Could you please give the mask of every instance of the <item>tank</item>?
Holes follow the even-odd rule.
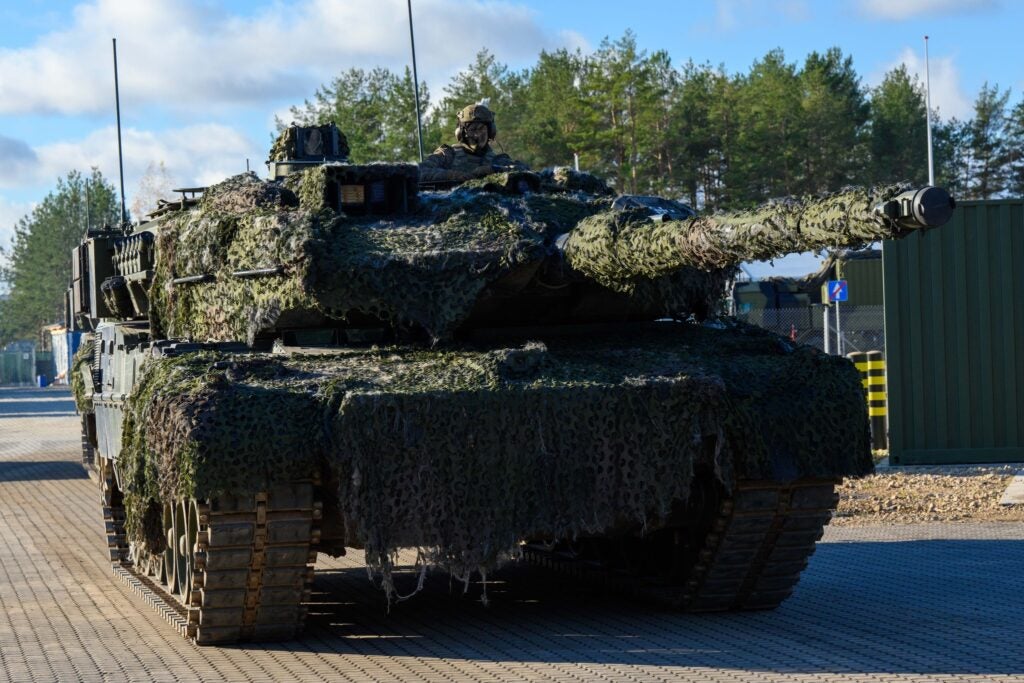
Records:
[[[747,211],[700,216],[684,204],[656,197],[615,196],[599,178],[568,169],[502,172],[452,188],[419,188],[414,164],[346,164],[344,137],[332,126],[287,129],[272,149],[269,181],[245,173],[210,187],[187,189],[133,231],[93,231],[74,251],[69,317],[92,334],[75,359],[74,391],[83,420],[83,457],[99,480],[110,560],[173,603],[180,632],[201,644],[291,638],[302,630],[317,555],[359,550],[389,604],[423,585],[404,585],[392,574],[398,548],[418,547],[420,563],[470,583],[507,562],[526,562],[592,580],[661,605],[694,612],[775,608],[792,592],[836,504],[835,483],[872,471],[865,396],[853,364],[718,315],[738,262],[895,237],[946,222],[953,202],[941,188],[896,185],[772,203]]]

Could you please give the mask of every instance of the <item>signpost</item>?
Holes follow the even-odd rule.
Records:
[[[840,316],[840,307],[839,303],[848,300],[849,292],[847,280],[832,280],[827,282],[827,300],[835,303],[836,334],[836,347],[837,355],[843,355],[843,345]],[[826,328],[825,332],[827,340],[828,332]]]

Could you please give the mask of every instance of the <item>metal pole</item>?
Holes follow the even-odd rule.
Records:
[[[414,86],[417,126],[417,133],[419,156],[420,163],[424,160],[424,155],[422,135],[422,128],[417,69],[411,4],[411,0],[407,0],[410,33]]]
[[[826,303],[823,307],[823,329],[824,351],[827,355],[831,353],[831,340],[829,314],[829,307]]]
[[[840,320],[840,302],[837,300],[835,304],[836,332],[836,349],[837,355],[842,356],[844,348]]]
[[[924,35],[926,58],[926,111],[927,133],[928,184],[931,186],[935,186],[931,122],[930,113],[931,109],[930,102],[930,73],[928,43],[929,37]]]
[[[125,201],[122,148],[121,135],[121,127],[119,103],[119,87],[117,61],[116,38],[113,38],[113,54],[114,68],[115,90],[115,98],[117,125],[119,166],[121,210],[121,225],[123,226],[127,221]]]

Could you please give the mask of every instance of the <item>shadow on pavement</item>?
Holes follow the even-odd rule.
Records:
[[[531,567],[512,566],[499,572],[489,588],[490,606],[479,604],[480,584],[471,586],[469,596],[462,596],[462,585],[442,574],[432,574],[424,591],[407,602],[392,604],[389,615],[381,591],[370,584],[364,568],[318,571],[307,631],[303,640],[257,647],[303,652],[332,652],[379,656],[557,663],[577,662],[802,673],[913,673],[921,675],[1024,674],[1024,639],[1020,638],[1021,597],[1024,593],[1024,540],[941,540],[937,541],[822,543],[794,596],[776,611],[687,615],[636,604]],[[415,576],[407,573],[399,590],[415,585]]]
[[[19,481],[59,480],[74,479],[87,479],[88,475],[81,463],[68,460],[60,460],[56,461],[0,461],[0,483]]]
[[[73,403],[70,409],[60,410],[56,409],[44,412],[9,412],[4,408],[0,408],[0,421],[4,418],[40,418],[63,417],[76,417],[76,412]]]
[[[69,389],[64,387],[29,388],[13,387],[1,387],[0,392],[0,419],[7,417],[53,417],[74,415],[76,411],[75,403]]]

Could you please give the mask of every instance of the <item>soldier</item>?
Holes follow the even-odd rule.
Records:
[[[480,178],[493,173],[509,170],[528,170],[527,166],[521,162],[512,160],[508,154],[495,152],[490,145],[496,134],[494,115],[484,103],[465,106],[457,116],[459,122],[456,130],[457,145],[453,146],[443,144],[419,165],[419,182],[461,182],[474,178]]]

